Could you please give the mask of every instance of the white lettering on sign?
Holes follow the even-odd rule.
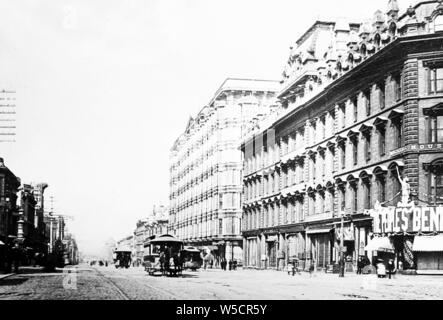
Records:
[[[418,207],[406,208],[385,207],[369,210],[374,220],[374,233],[387,233],[394,232],[392,233],[405,232],[443,232],[443,206],[437,207]]]

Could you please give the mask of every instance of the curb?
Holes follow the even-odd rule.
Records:
[[[11,273],[7,274],[1,274],[0,276],[0,280],[7,278],[11,276],[15,275],[15,273]]]

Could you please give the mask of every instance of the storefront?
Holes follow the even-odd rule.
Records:
[[[355,241],[354,228],[352,223],[345,223],[343,227],[343,232],[344,258],[347,263],[352,265],[353,261],[356,260],[355,256],[356,251],[356,247]],[[336,263],[340,261],[340,255],[341,235],[342,229],[341,231],[341,226],[339,223],[335,225],[335,240],[334,244],[332,261],[336,262]]]
[[[443,261],[442,257],[443,247],[442,235],[443,229],[443,206],[400,206],[398,207],[381,207],[371,210],[371,215],[373,218],[374,234],[388,238],[393,251],[389,250],[384,254],[376,256],[380,259],[381,255],[384,259],[393,257],[399,270],[415,270],[419,274],[442,273],[443,267]]]
[[[376,236],[370,239],[364,249],[368,252],[368,256],[371,260],[371,263],[375,266],[379,262],[386,262],[390,259],[395,259],[395,251],[394,246],[392,241],[389,237],[383,236]]]
[[[325,227],[327,228],[309,229],[306,232],[309,239],[309,243],[307,247],[307,260],[310,260],[310,263],[312,263],[318,268],[325,268],[331,263],[332,253],[332,233],[331,235],[332,227]]]
[[[437,234],[439,235],[418,236],[414,237],[413,250],[416,256],[417,268],[417,274],[443,274],[443,234]]]

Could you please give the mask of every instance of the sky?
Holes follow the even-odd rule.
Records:
[[[97,254],[108,238],[118,239],[132,233],[138,220],[147,216],[155,204],[168,204],[169,180],[168,156],[173,142],[184,130],[189,116],[194,115],[210,100],[218,88],[227,77],[234,77],[279,80],[289,54],[289,48],[317,18],[352,17],[352,20],[370,19],[377,8],[386,11],[388,0],[357,1],[353,0],[330,1],[268,0],[76,0],[0,1],[0,89],[15,90],[17,101],[17,141],[12,144],[0,144],[0,156],[5,159],[5,164],[24,182],[47,182],[46,200],[53,196],[55,213],[73,216],[67,227],[76,237],[81,251],[87,254]],[[401,12],[416,1],[398,0]]]

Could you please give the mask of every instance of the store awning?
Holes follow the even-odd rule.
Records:
[[[388,237],[376,237],[371,240],[370,239],[368,245],[365,246],[365,251],[374,251],[389,252],[393,252],[395,251],[393,245]]]
[[[441,233],[440,235],[428,236],[418,236],[414,237],[414,241],[413,245],[412,250],[416,252],[443,252],[443,236]]]
[[[331,228],[324,228],[320,229],[314,229],[306,230],[306,234],[317,234],[328,233],[333,229]]]

